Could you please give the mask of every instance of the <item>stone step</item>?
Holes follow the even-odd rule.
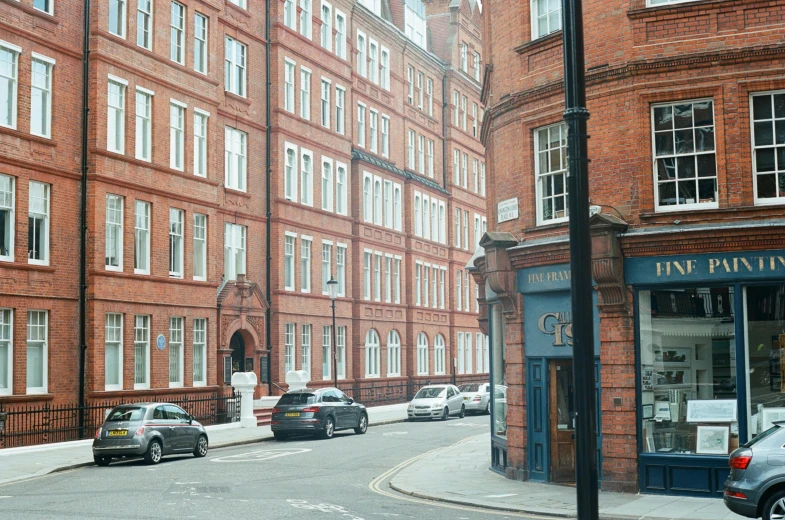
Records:
[[[272,408],[264,408],[260,409],[255,409],[253,413],[257,420],[257,426],[263,426],[270,425],[271,421],[272,413]]]

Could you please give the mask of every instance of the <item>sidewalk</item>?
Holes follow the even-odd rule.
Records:
[[[570,518],[576,518],[576,493],[573,487],[509,480],[490,470],[490,439],[488,434],[470,438],[454,445],[429,452],[396,474],[390,482],[390,487],[397,491],[422,498],[503,510]],[[740,520],[744,518],[728,511],[721,499],[613,493],[600,492],[599,503],[600,518],[604,519],[623,520],[719,520],[723,519]]]
[[[0,484],[31,478],[54,472],[93,464],[92,447],[92,438],[78,441],[14,448],[0,449]],[[250,428],[240,428],[238,423],[206,427],[210,441],[210,449],[261,442],[273,438],[270,426]],[[369,427],[404,421],[407,415],[406,411],[407,403],[368,408]]]

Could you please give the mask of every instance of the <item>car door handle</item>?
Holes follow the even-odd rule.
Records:
[[[169,429],[172,430],[176,427],[173,426],[169,426]]]

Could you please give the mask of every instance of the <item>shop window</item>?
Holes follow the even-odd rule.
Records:
[[[504,328],[501,305],[492,305],[491,316],[492,362],[492,370],[491,377],[493,397],[493,413],[492,422],[494,435],[505,438],[507,437],[507,397],[505,349],[504,334]]]
[[[738,445],[738,413],[736,373],[736,343],[734,331],[733,287],[714,287],[648,291],[639,292],[640,357],[641,361],[641,433],[643,452],[650,453],[711,455],[726,455]]]

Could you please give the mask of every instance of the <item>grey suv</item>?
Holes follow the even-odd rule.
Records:
[[[751,518],[761,517],[765,520],[785,520],[785,421],[781,421],[731,453],[729,460],[730,474],[724,485],[724,501],[726,506],[735,513]]]

